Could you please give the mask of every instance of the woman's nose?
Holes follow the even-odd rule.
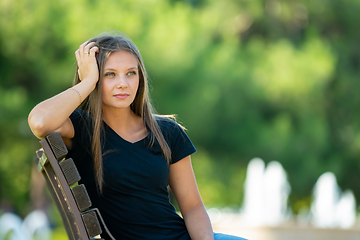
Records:
[[[126,76],[119,76],[118,79],[117,83],[116,88],[126,88],[127,86]]]

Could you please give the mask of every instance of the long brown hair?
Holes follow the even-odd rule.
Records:
[[[103,130],[102,113],[102,86],[104,66],[108,58],[113,51],[125,50],[133,54],[136,58],[138,62],[139,74],[139,87],[135,98],[130,107],[133,112],[144,119],[151,133],[151,144],[153,144],[156,139],[159,144],[168,163],[171,161],[171,151],[154,117],[155,117],[154,110],[150,102],[149,96],[148,77],[142,58],[138,49],[131,39],[124,34],[119,32],[107,32],[89,40],[89,42],[96,42],[95,46],[99,47],[99,53],[96,54],[96,57],[99,70],[99,79],[95,88],[89,96],[84,100],[80,106],[84,111],[88,112],[93,121],[92,152],[94,160],[94,170],[97,182],[100,192],[102,192],[103,182],[103,165],[102,150],[100,138],[102,135]],[[78,84],[80,81],[77,71],[74,81],[74,85]]]

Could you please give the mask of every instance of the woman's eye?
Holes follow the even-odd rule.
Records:
[[[127,76],[128,75],[133,76],[131,75],[136,75],[136,71],[132,71],[128,72]]]
[[[105,77],[110,77],[115,76],[115,73],[113,72],[107,72],[106,74],[105,72]]]

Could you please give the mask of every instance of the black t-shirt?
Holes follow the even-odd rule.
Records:
[[[168,190],[169,166],[157,141],[151,146],[151,131],[147,137],[133,144],[123,139],[104,122],[104,132],[102,136],[104,181],[103,194],[98,194],[95,182],[91,149],[92,124],[88,114],[80,110],[76,110],[70,117],[75,130],[72,147],[69,151],[68,157],[72,157],[79,171],[81,178],[80,183],[84,183],[92,201],[92,206],[99,209],[110,232],[117,239],[167,239],[186,240],[190,239],[184,221],[176,212],[174,206],[170,203]],[[172,164],[197,151],[189,138],[177,123],[167,118],[161,117],[155,117],[166,140],[171,150],[172,154]]]

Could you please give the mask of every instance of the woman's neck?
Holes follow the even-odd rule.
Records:
[[[103,107],[103,119],[109,126],[119,128],[129,128],[138,117],[130,108],[131,107],[124,109],[109,109],[105,107],[104,109]]]
[[[144,121],[141,117],[137,115],[129,108],[125,109],[103,109],[103,121],[110,127],[118,134],[123,138],[131,142],[135,142],[145,137],[148,133]]]

